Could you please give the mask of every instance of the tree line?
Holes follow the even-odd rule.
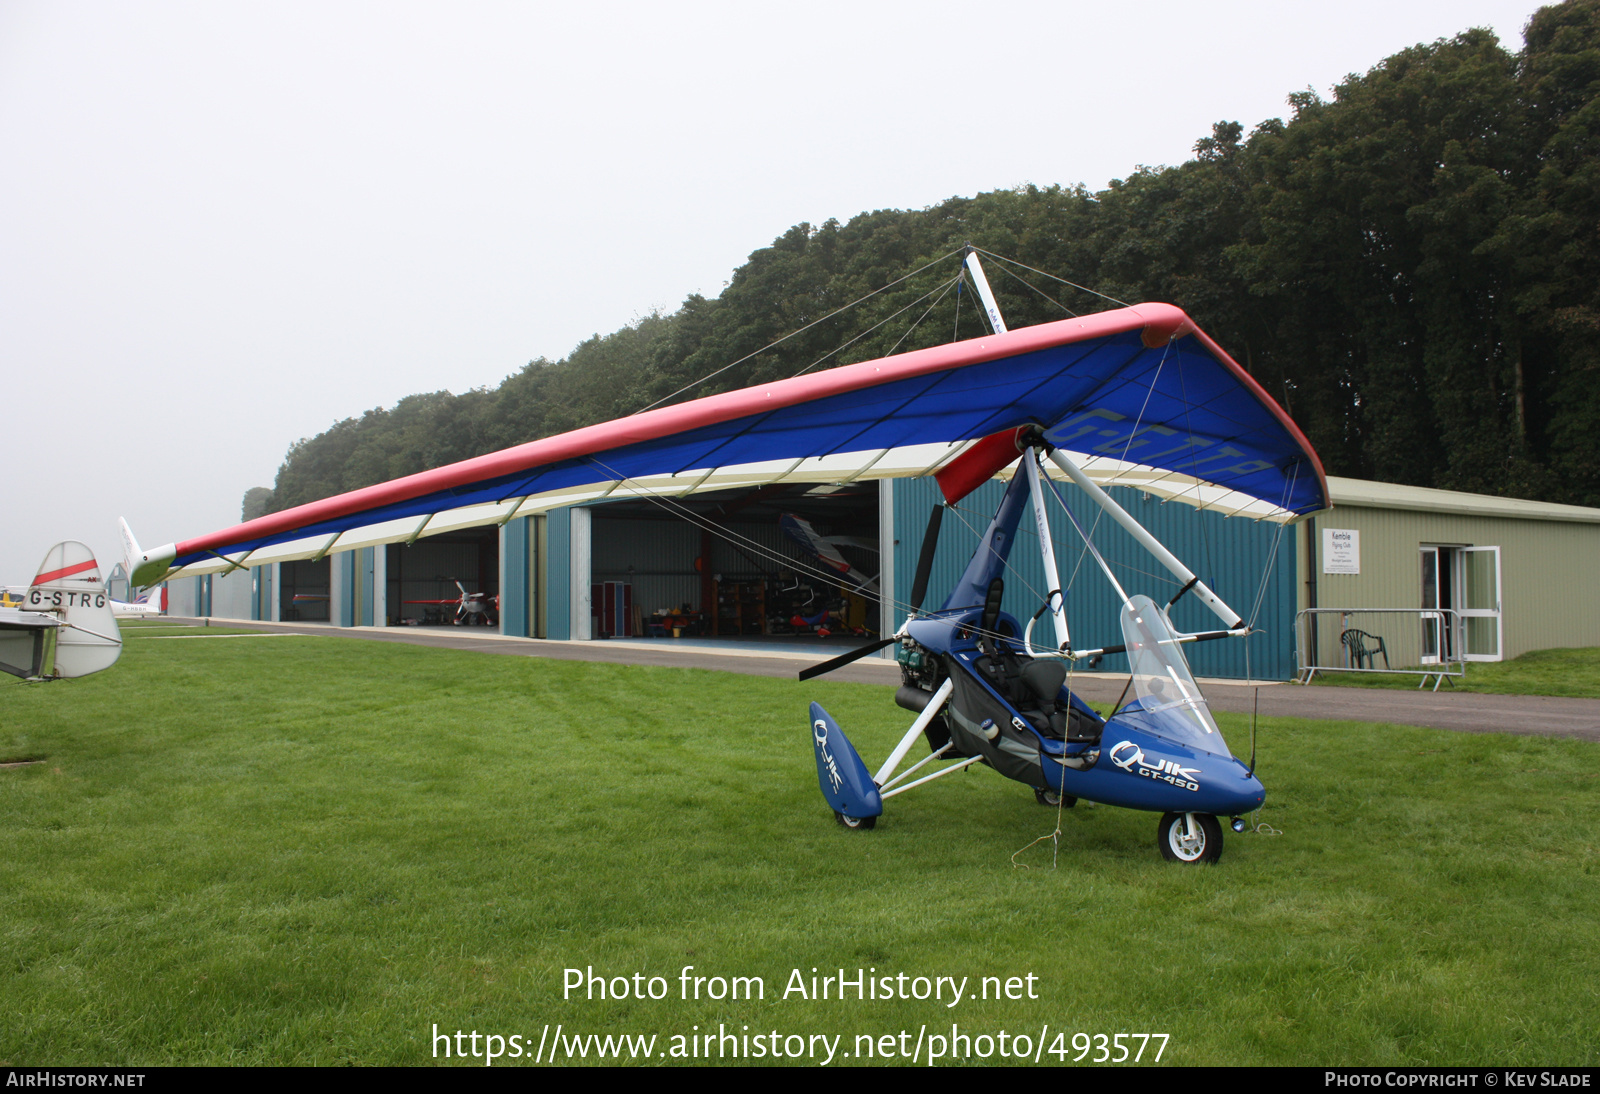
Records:
[[[413,395],[292,445],[264,509],[269,512],[666,403],[983,333],[972,296],[953,287],[954,259],[904,277],[968,243],[1099,291],[1102,297],[995,262],[989,276],[1012,327],[1149,299],[1180,305],[1288,409],[1334,475],[1596,506],[1600,499],[1600,0],[1570,0],[1534,13],[1517,54],[1482,29],[1402,51],[1337,86],[1328,99],[1308,90],[1288,96],[1289,116],[1254,126],[1219,121],[1182,166],[1143,169],[1095,194],[1079,186],[1033,186],[792,228],[747,259],[716,298],[693,295],[678,309],[584,341],[562,360],[536,359],[495,388]],[[864,303],[830,320],[833,311],[871,293]]]

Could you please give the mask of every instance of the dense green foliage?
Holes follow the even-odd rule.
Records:
[[[265,514],[272,499],[272,489],[264,487],[252,487],[245,492],[241,505],[241,521],[246,522]]]
[[[657,1054],[694,1030],[829,1036],[859,1064],[863,1037],[917,1032],[1046,1036],[1040,1063],[1075,1033],[1169,1033],[1162,1064],[1597,1066],[1600,968],[1600,746],[1585,741],[1261,718],[1259,737],[1268,831],[1232,834],[1216,868],[1176,867],[1156,852],[1154,815],[1083,803],[1063,814],[1059,868],[1047,842],[1021,850],[1058,821],[1025,788],[979,768],[896,798],[875,832],[840,829],[819,796],[804,700],[823,701],[870,758],[884,755],[905,727],[889,687],[818,680],[803,690],[782,679],[488,655],[334,637],[173,637],[170,625],[132,625],[121,663],[88,679],[0,691],[0,758],[46,761],[0,772],[1,1065],[456,1064],[435,1055],[432,1026],[524,1037],[530,1057],[542,1033],[654,1035]],[[939,1001],[783,998],[793,968],[968,977],[1035,975],[1038,999]],[[593,967],[599,975],[663,976],[673,989],[662,1001],[563,998],[563,969]],[[763,977],[762,1001],[681,1000],[678,977],[684,965],[703,975]],[[1247,717],[1217,716],[1237,748],[1250,739]]]
[[[1330,101],[1310,91],[1290,95],[1291,119],[1263,121],[1247,137],[1238,122],[1219,122],[1183,166],[1142,170],[1099,193],[1051,185],[952,199],[926,210],[865,212],[846,223],[798,224],[735,271],[725,292],[582,343],[563,361],[537,360],[493,390],[412,396],[294,445],[277,477],[274,510],[631,412],[668,398],[688,398],[980,332],[970,295],[917,299],[956,273],[954,258],[896,285],[894,280],[969,242],[1127,301],[1166,300],[1183,307],[1288,407],[1335,475],[1600,505],[1600,345],[1600,0],[1572,0],[1534,14],[1518,54],[1481,29],[1403,51],[1335,88]],[[1071,288],[1053,302],[990,268],[1013,327],[1110,305]],[[877,289],[863,305],[763,351],[770,343]],[[1064,287],[1029,275],[1052,295]],[[836,356],[829,351],[870,328]],[[906,331],[938,299],[926,322]]]

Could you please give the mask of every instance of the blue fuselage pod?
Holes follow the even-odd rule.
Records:
[[[883,811],[879,790],[857,752],[837,724],[820,704],[812,702],[810,706],[811,729],[821,790],[832,809],[843,816],[855,818],[878,817]]]
[[[1186,746],[1151,732],[1145,712],[1135,711],[1111,717],[1103,728],[1097,761],[1088,770],[1077,770],[1046,759],[1045,768],[1051,784],[1067,794],[1105,804],[1158,812],[1195,812],[1226,816],[1242,814],[1259,809],[1264,799],[1264,787],[1239,759]]]
[[[1198,812],[1226,816],[1258,810],[1264,799],[1264,788],[1243,763],[1224,753],[1215,753],[1178,742],[1182,727],[1171,722],[1189,716],[1182,710],[1145,711],[1134,707],[1103,722],[1098,741],[1083,743],[1055,740],[1038,735],[1020,719],[1001,730],[1021,741],[1034,740],[1040,776],[1033,780],[1020,767],[1010,776],[1089,801],[1156,812]],[[975,666],[981,653],[971,636],[977,625],[977,612],[951,611],[909,623],[908,634],[925,648],[945,657],[950,672],[977,681]],[[1089,718],[1100,720],[1064,687],[1062,697]],[[1003,614],[1000,623],[1014,627],[1016,622]],[[963,692],[959,688],[955,702],[960,703]],[[994,717],[1001,724],[1010,718]],[[1008,716],[1020,713],[1008,708]],[[952,716],[959,724],[959,711]]]

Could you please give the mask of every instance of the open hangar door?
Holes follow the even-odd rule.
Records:
[[[879,623],[879,483],[871,481],[841,485],[786,484],[702,494],[668,501],[636,500],[592,508],[592,636],[742,639],[753,642],[837,645],[849,649],[877,635]]]
[[[499,528],[494,525],[421,538],[412,544],[389,544],[385,561],[387,625],[428,626],[474,625],[499,626]]]
[[[314,622],[329,622],[331,618],[331,557],[283,562],[278,567],[279,619],[283,621]]]

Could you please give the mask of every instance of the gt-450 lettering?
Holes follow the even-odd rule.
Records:
[[[1124,771],[1167,783],[1174,786],[1197,792],[1200,786],[1196,779],[1203,769],[1183,767],[1173,760],[1159,759],[1152,763],[1148,760],[1140,747],[1127,739],[1116,744],[1110,751],[1109,756],[1113,764]]]

